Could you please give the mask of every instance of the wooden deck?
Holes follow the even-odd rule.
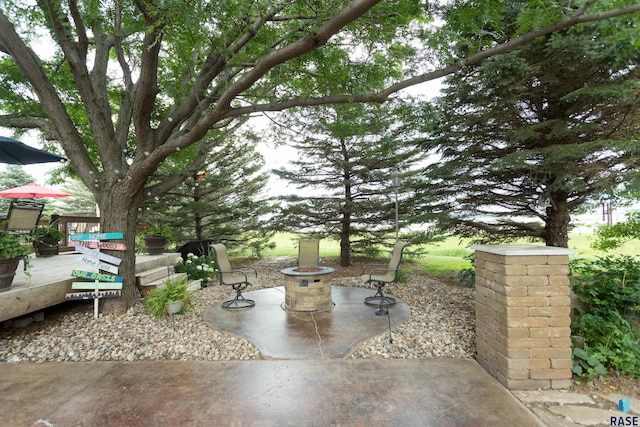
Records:
[[[18,267],[14,280],[10,289],[0,293],[0,322],[27,314],[64,302],[66,293],[71,291],[71,283],[79,280],[70,276],[71,271],[75,269],[92,271],[75,259],[79,254],[70,252],[50,257],[31,257],[30,277],[24,274],[22,261]],[[136,255],[136,274],[162,266],[175,265],[175,260],[181,254],[167,253],[160,255],[148,255],[144,254]]]

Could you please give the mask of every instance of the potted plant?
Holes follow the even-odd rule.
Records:
[[[188,284],[186,277],[182,276],[173,279],[169,279],[165,282],[163,287],[159,287],[151,291],[145,300],[145,305],[149,314],[158,319],[162,318],[166,314],[174,314],[191,307],[191,296],[187,289]]]
[[[165,247],[167,243],[176,240],[176,235],[167,224],[164,225],[146,226],[142,228],[142,231],[136,235],[144,240],[148,254],[153,255],[158,255],[164,253]]]
[[[50,256],[58,254],[59,242],[64,236],[62,232],[56,228],[44,226],[41,226],[36,228],[32,236],[33,246],[37,255],[42,256]]]
[[[11,234],[5,231],[0,231],[0,291],[5,291],[10,288],[14,278],[16,270],[20,260],[24,259],[25,265],[25,271],[28,266],[28,256],[32,251],[31,246],[24,236]]]

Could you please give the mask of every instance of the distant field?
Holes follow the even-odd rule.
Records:
[[[451,275],[463,269],[471,268],[471,262],[464,257],[472,253],[469,241],[465,240],[462,241],[456,237],[449,237],[446,241],[422,246],[427,254],[414,260],[415,263],[419,264],[422,271],[431,275]],[[272,240],[276,243],[275,249],[265,251],[264,257],[289,256],[293,257],[297,256],[297,240],[301,237],[291,233],[277,233]],[[574,257],[586,257],[601,256],[605,253],[591,249],[592,235],[589,233],[571,233],[569,243],[570,249],[575,249],[577,253]],[[326,257],[339,257],[339,242],[331,239],[323,239],[320,243],[320,255]],[[617,254],[636,255],[640,254],[640,241],[636,240],[627,243],[620,249],[613,253]]]

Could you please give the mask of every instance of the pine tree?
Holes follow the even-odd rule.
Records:
[[[265,161],[256,150],[256,143],[246,139],[241,140],[229,137],[224,145],[219,144],[217,148],[208,154],[205,168],[201,171],[193,174],[192,178],[144,204],[140,216],[140,224],[168,224],[177,235],[180,244],[190,240],[210,239],[219,242],[232,243],[234,248],[250,248],[257,257],[267,245],[270,237],[265,216],[272,208],[263,192],[269,176],[262,170]],[[160,169],[152,179],[161,181],[175,172],[173,167]],[[180,165],[177,161],[174,166]]]
[[[6,166],[5,170],[0,172],[0,190],[2,190],[21,186],[35,182],[35,179],[20,166],[11,164]],[[0,212],[6,213],[12,200],[8,198],[0,198]]]
[[[603,25],[593,24],[544,37],[511,53],[498,56],[448,79],[448,88],[441,102],[441,120],[431,139],[423,141],[422,146],[437,153],[438,160],[430,165],[426,177],[429,184],[422,189],[431,195],[432,201],[423,208],[438,215],[440,227],[464,236],[485,240],[505,240],[524,237],[543,240],[547,245],[567,247],[570,214],[601,195],[614,190],[640,163],[639,123],[636,119],[640,110],[640,69],[636,66],[640,52],[618,34],[610,37]]]
[[[317,108],[309,115],[291,117],[287,123],[292,146],[298,150],[300,158],[292,163],[292,167],[275,170],[276,175],[292,184],[298,189],[297,193],[281,197],[282,206],[277,216],[278,229],[296,232],[306,232],[322,237],[332,237],[340,240],[340,266],[349,266],[352,253],[375,251],[375,245],[384,242],[395,229],[395,190],[399,195],[399,215],[401,223],[413,212],[412,173],[421,157],[419,149],[406,143],[419,121],[419,115],[414,106],[398,103],[390,106],[345,105]],[[395,189],[392,184],[393,173],[399,174],[401,186]]]

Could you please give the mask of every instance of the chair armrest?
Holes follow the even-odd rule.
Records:
[[[385,266],[388,264],[367,264],[363,266],[363,270],[362,273],[363,275],[367,273],[366,272],[367,267],[380,266]]]
[[[242,266],[234,268],[236,269],[244,272],[244,270],[249,269],[253,271],[256,277],[257,277],[258,274],[257,271],[254,267],[250,266]],[[246,275],[246,272],[245,273]]]
[[[230,270],[221,271],[223,270],[218,270],[220,282],[221,284],[225,284],[224,283],[222,276],[224,274],[240,274],[244,276],[244,281],[248,283],[248,278],[246,272],[240,269],[234,268]]]
[[[388,272],[392,271],[396,272],[399,270],[397,269],[390,269],[387,268],[383,269],[372,269],[369,273],[369,280],[372,280],[372,275],[373,277],[374,272]]]

